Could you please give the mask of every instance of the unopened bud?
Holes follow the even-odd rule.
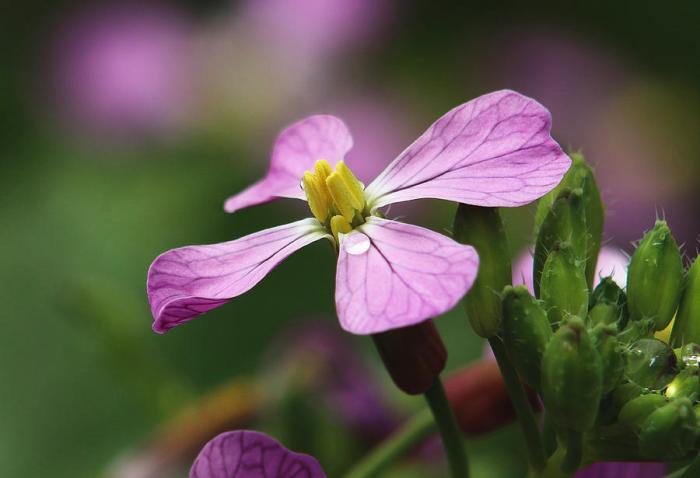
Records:
[[[679,346],[691,342],[700,343],[700,261],[696,258],[693,263],[688,272],[684,282],[684,286],[679,307],[674,324],[671,336],[671,343],[675,346]]]
[[[691,401],[685,398],[674,400],[651,413],[643,424],[639,439],[639,449],[642,456],[651,459],[663,459],[664,461],[677,460],[684,458],[694,449],[697,436],[696,426],[697,422]]]
[[[536,390],[540,390],[542,357],[552,334],[550,323],[544,310],[540,304],[528,291],[524,286],[506,286],[502,294],[503,314],[503,341],[510,357],[521,379]]]
[[[679,369],[676,356],[672,349],[665,343],[657,339],[641,339],[634,343],[627,352],[627,364],[625,372],[628,379],[642,387],[654,390],[661,390],[673,380]]]
[[[572,165],[558,186],[539,201],[535,217],[536,229],[538,233],[558,194],[564,189],[578,189],[582,191],[588,237],[586,263],[586,275],[589,287],[592,287],[595,274],[596,264],[600,249],[604,222],[604,207],[592,168],[586,163],[582,153],[571,153]]]
[[[639,432],[648,417],[655,411],[668,403],[666,398],[662,395],[652,393],[639,396],[627,402],[622,408],[618,417],[618,422],[628,427],[635,432]]]
[[[602,323],[591,329],[591,339],[601,358],[603,373],[603,394],[607,394],[616,388],[622,381],[625,368],[625,358],[621,346],[616,338],[617,330],[615,326],[606,325]]]
[[[542,396],[546,409],[558,426],[577,431],[586,431],[594,425],[602,393],[603,378],[601,360],[589,337],[582,320],[578,318],[572,318],[560,327],[549,342],[543,356],[542,371]]]
[[[600,325],[615,325],[619,319],[618,310],[614,305],[603,303],[601,303],[594,306],[589,312],[589,320],[592,326]]]
[[[458,242],[472,245],[476,249],[479,256],[479,273],[472,287],[463,299],[466,314],[473,328],[478,335],[485,338],[489,338],[497,334],[500,329],[501,319],[501,304],[499,294],[505,286],[511,283],[511,263],[505,233],[498,209],[460,204],[455,217],[453,236]]]
[[[589,307],[592,309],[601,304],[611,305],[616,309],[618,320],[616,323],[618,330],[624,329],[628,321],[627,300],[625,293],[611,277],[603,277],[591,294]]]
[[[645,235],[631,259],[628,274],[627,292],[628,306],[631,320],[639,320],[645,318],[653,318],[655,322],[655,330],[662,330],[668,325],[677,309],[680,297],[683,275],[683,268],[681,256],[678,246],[665,221],[658,220],[654,228]]]
[[[696,402],[700,395],[700,368],[696,367],[689,367],[680,371],[667,387],[665,393],[668,398],[677,398],[684,397]]]
[[[447,352],[443,342],[432,321],[428,320],[418,324],[372,335],[372,337],[387,371],[398,388],[408,394],[415,395],[425,393],[433,384],[445,367],[447,356]]]
[[[549,253],[543,269],[541,288],[541,297],[545,304],[550,322],[556,328],[562,321],[571,316],[586,317],[588,309],[588,289],[583,271],[571,248],[567,244],[563,244]]]
[[[561,243],[569,244],[572,254],[583,271],[585,271],[585,263],[587,255],[587,248],[588,236],[582,192],[579,188],[574,190],[564,189],[560,191],[537,233],[533,263],[533,279],[534,287],[537,297],[541,297],[541,284],[543,271],[548,257]]]

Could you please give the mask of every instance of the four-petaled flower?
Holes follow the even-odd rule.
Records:
[[[225,209],[229,212],[282,197],[307,200],[314,217],[255,233],[236,240],[214,245],[182,247],[159,255],[148,272],[148,294],[154,319],[154,330],[161,333],[222,304],[252,288],[281,261],[300,248],[325,237],[334,243],[338,252],[335,299],[338,318],[344,330],[357,334],[374,334],[419,323],[451,309],[470,288],[478,270],[478,257],[474,249],[428,229],[383,218],[379,209],[390,204],[424,198],[434,198],[488,207],[517,207],[543,196],[560,182],[571,161],[550,135],[551,116],[540,103],[509,90],[487,94],[454,108],[438,120],[365,188],[355,177],[342,159],[352,146],[352,139],[342,120],[328,115],[313,116],[291,125],[280,134],[273,148],[270,168],[263,179],[225,202]]]

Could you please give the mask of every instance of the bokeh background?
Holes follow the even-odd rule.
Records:
[[[319,343],[346,339],[357,388],[376,390],[393,421],[421,406],[420,399],[400,398],[381,369],[368,338],[339,336],[333,312],[333,262],[327,247],[319,243],[293,256],[249,294],[162,337],[152,333],[144,285],[148,264],[162,251],[185,244],[219,242],[305,216],[303,205],[287,200],[226,215],[222,201],[263,174],[273,139],[282,126],[311,113],[328,112],[346,119],[357,143],[347,162],[367,181],[446,110],[482,93],[508,87],[536,98],[553,112],[555,137],[569,150],[581,150],[595,166],[608,208],[606,241],[626,251],[658,217],[665,216],[689,255],[694,256],[699,232],[700,138],[700,5],[696,2],[478,2],[431,2],[379,0],[267,0],[110,3],[24,0],[2,8],[0,90],[0,303],[0,476],[43,477],[145,476],[148,445],[168,434],[162,427],[224,383],[244,408],[252,402],[240,380],[263,381],[263,411],[250,425],[284,434],[290,418],[284,409],[302,410],[295,400],[319,400],[318,395],[288,398],[303,371],[319,361],[295,356],[293,345],[323,329]],[[332,437],[330,451],[313,442],[305,444],[331,468],[353,460],[372,440],[339,417],[343,407],[328,405],[322,414],[313,408],[295,431],[304,436]],[[520,476],[525,463],[517,431],[511,427],[470,442],[476,476]],[[457,309],[437,321],[450,350],[450,370],[480,358],[483,348]],[[438,230],[449,230],[455,205],[427,200],[403,211],[411,220]],[[531,238],[532,208],[505,212],[513,255],[522,250]],[[400,476],[428,476],[441,455],[427,449],[405,466]],[[186,476],[186,469],[170,465],[153,476]],[[368,405],[355,414],[370,414]]]

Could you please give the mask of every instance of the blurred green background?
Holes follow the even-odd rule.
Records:
[[[317,244],[293,256],[247,295],[162,337],[153,333],[145,291],[146,268],[159,253],[180,245],[219,242],[303,217],[306,208],[290,200],[225,215],[222,200],[262,176],[276,132],[290,122],[317,111],[335,114],[347,120],[357,147],[348,160],[367,181],[446,110],[479,94],[508,87],[538,99],[553,112],[555,137],[569,150],[582,150],[595,165],[608,207],[607,240],[626,251],[658,215],[666,215],[679,242],[694,256],[699,226],[700,133],[700,5],[695,2],[581,2],[501,3],[323,0],[209,1],[88,3],[15,1],[1,18],[2,72],[0,79],[0,218],[2,328],[0,346],[0,476],[43,477],[99,477],[126,452],[138,448],[161,425],[192,400],[233,377],[256,375],[275,335],[291,325],[319,318],[333,325],[333,262],[325,245]],[[471,444],[476,476],[519,476],[525,455],[512,427]],[[450,352],[450,369],[481,357],[482,344],[469,329],[459,309],[438,320]],[[412,221],[440,230],[450,229],[454,205],[429,200],[400,212]],[[530,239],[533,210],[526,208],[505,213],[514,256]],[[353,338],[376,369],[377,360],[367,338]],[[375,372],[387,394],[394,392],[380,369]]]

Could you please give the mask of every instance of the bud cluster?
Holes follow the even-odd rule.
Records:
[[[479,321],[478,332],[485,337],[500,335],[509,357],[521,380],[540,394],[547,417],[553,424],[560,444],[567,454],[563,468],[577,469],[584,448],[587,460],[682,460],[693,456],[700,442],[700,344],[700,299],[700,263],[696,260],[685,272],[681,252],[666,222],[660,219],[640,242],[630,261],[626,287],[622,288],[610,277],[595,278],[596,262],[601,245],[604,216],[603,206],[593,173],[581,155],[573,155],[573,165],[559,186],[540,201],[536,214],[536,236],[533,272],[534,296],[523,286],[502,285],[501,275],[493,273],[504,266],[482,259],[480,274],[484,274],[479,293],[488,298],[485,302],[471,292],[464,300],[472,322]],[[491,223],[499,225],[483,235],[482,248],[500,252],[506,249],[495,209]],[[456,233],[478,235],[482,232],[470,224],[466,214],[459,215]],[[493,292],[500,289],[501,315],[495,314]]]

